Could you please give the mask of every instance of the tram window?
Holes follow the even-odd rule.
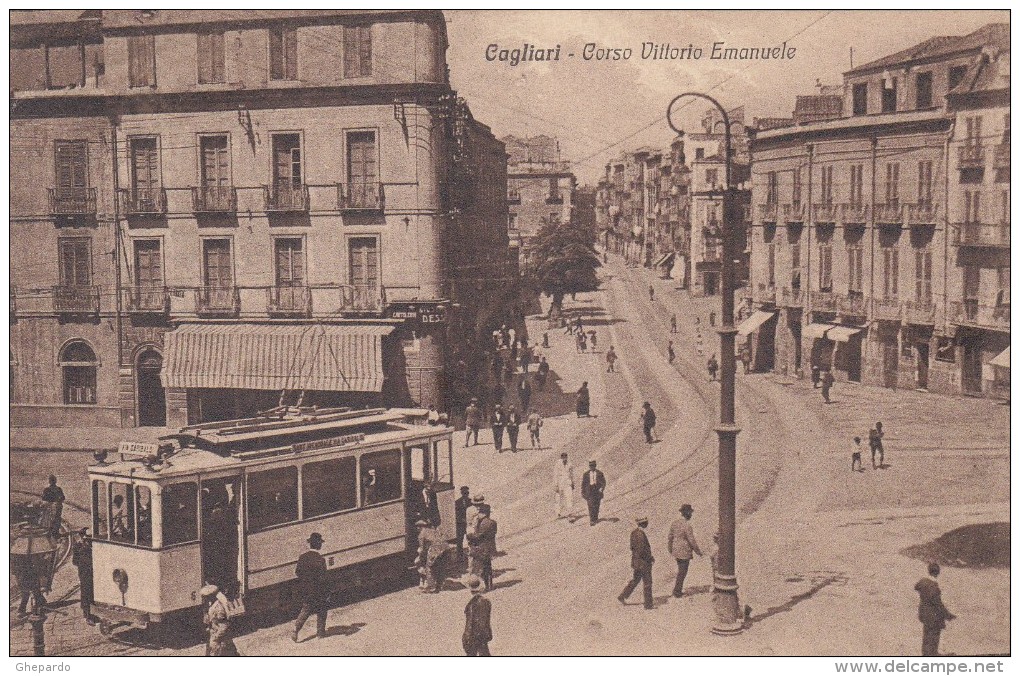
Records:
[[[136,489],[137,521],[137,544],[148,546],[152,546],[152,522],[151,493],[149,488],[137,485]]]
[[[171,545],[198,540],[197,498],[198,494],[198,483],[188,482],[169,485],[164,488],[162,494],[162,536],[163,546]]]
[[[452,444],[450,440],[432,442],[433,452],[434,481],[442,487],[452,487]]]
[[[411,480],[423,482],[431,477],[431,469],[428,465],[427,447],[423,446],[411,446],[410,451],[411,475]]]
[[[257,530],[271,526],[298,520],[297,500],[298,468],[293,466],[251,473],[248,478],[248,517],[251,530]]]
[[[93,529],[94,539],[106,540],[109,536],[108,531],[107,494],[106,482],[99,480],[94,480],[92,488],[93,492]]]
[[[401,464],[401,453],[398,449],[365,454],[361,456],[361,482],[363,497],[363,502],[365,506],[388,501],[400,499],[402,495]]]
[[[308,518],[354,508],[357,506],[356,460],[353,456],[305,464],[302,468],[302,497],[303,517]]]
[[[135,529],[134,524],[134,497],[130,485],[111,481],[110,488],[110,534],[112,540],[134,544]]]

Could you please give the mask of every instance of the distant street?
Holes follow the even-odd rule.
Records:
[[[751,606],[751,628],[736,638],[711,635],[711,568],[707,556],[692,561],[683,599],[670,597],[676,566],[666,549],[666,533],[682,502],[694,505],[693,527],[703,550],[709,551],[716,522],[716,433],[718,383],[710,382],[704,365],[719,345],[708,318],[718,299],[695,299],[644,269],[625,268],[615,255],[601,272],[602,289],[565,300],[565,310],[598,332],[598,352],[577,353],[573,338],[541,316],[528,317],[529,342],[538,346],[547,330],[551,347],[540,350],[553,369],[545,392],[535,392],[531,403],[545,418],[541,449],[532,450],[523,433],[520,452],[497,454],[485,429],[479,447],[463,448],[463,432],[455,434],[455,482],[485,495],[499,526],[492,618],[494,655],[663,654],[918,654],[920,637],[914,582],[924,573],[924,563],[903,553],[962,526],[1009,521],[1009,408],[994,402],[836,383],[828,407],[809,382],[767,374],[737,374],[738,488],[737,570],[741,603]],[[235,640],[243,654],[402,655],[458,655],[468,593],[449,581],[443,594],[426,596],[411,588],[330,611],[328,638],[292,644],[289,623],[255,630]],[[959,618],[943,634],[942,651],[961,654],[1002,653],[1009,651],[1009,571],[1005,568],[944,566],[940,581],[945,602]],[[76,605],[67,605],[51,621],[50,632],[65,654],[202,654],[203,645],[161,650],[133,631],[110,643],[84,624]],[[15,453],[10,460],[14,491],[40,491],[50,471],[58,474],[72,506],[88,507],[84,467],[92,456],[73,453]],[[568,452],[578,484],[589,459],[596,459],[608,482],[600,523],[589,527],[583,499],[575,492],[573,518],[556,520],[552,469],[561,452]],[[624,608],[615,599],[630,576],[628,535],[636,515],[650,517],[655,610],[643,611],[637,592]],[[877,419],[885,424],[886,469],[850,473],[849,443],[854,434],[864,436]],[[656,409],[658,444],[645,444],[638,415],[645,400]],[[592,418],[574,416],[574,392],[586,380],[591,391]],[[12,653],[31,650],[28,626],[12,621]],[[60,571],[52,598],[73,594],[74,572],[69,563]],[[620,358],[615,373],[606,373],[605,352],[612,344]],[[86,512],[71,508],[64,518],[84,524]],[[697,351],[695,317],[700,317],[704,354]],[[667,341],[672,338],[678,358],[669,365]],[[679,334],[669,335],[669,319],[676,312]]]

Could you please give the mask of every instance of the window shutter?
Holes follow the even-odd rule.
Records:
[[[297,33],[296,29],[288,29],[283,31],[283,37],[285,53],[286,79],[291,80],[297,80]]]
[[[284,78],[283,49],[283,36],[281,31],[275,30],[271,30],[269,34],[270,68],[270,79],[278,80]]]
[[[360,48],[359,52],[360,64],[360,73],[363,77],[372,75],[372,55],[371,26],[364,26],[359,28],[359,34]]]
[[[344,78],[358,77],[360,74],[360,68],[357,62],[359,51],[357,41],[357,27],[345,27],[343,33],[344,52],[343,56],[344,62]]]
[[[212,81],[211,44],[211,35],[199,33],[197,37],[198,78],[199,83],[208,83]]]

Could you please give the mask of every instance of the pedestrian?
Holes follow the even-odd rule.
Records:
[[[615,372],[615,364],[618,358],[612,344],[606,354],[606,360],[608,365],[607,372]]]
[[[549,374],[550,368],[546,358],[543,355],[538,365],[536,379],[539,391],[543,391]]]
[[[532,356],[531,353],[531,349],[526,347],[522,347],[519,358],[522,372],[525,376],[528,374]]]
[[[861,439],[858,435],[853,438],[853,444],[851,445],[852,459],[851,470],[863,472],[861,453],[861,447],[860,445]]]
[[[518,384],[517,393],[522,412],[523,411],[527,411],[529,407],[532,393],[532,389],[528,378],[526,374],[523,374]]]
[[[750,350],[747,345],[741,347],[739,354],[739,358],[743,366],[743,371],[745,375],[750,373],[751,355]]]
[[[877,469],[884,466],[884,449],[882,440],[884,435],[882,422],[878,421],[875,425],[869,432],[869,444],[871,452],[873,468]],[[878,463],[876,467],[876,453],[878,456]]]
[[[677,317],[676,313],[672,313],[670,320],[670,334],[678,334],[677,325]]]
[[[84,618],[88,624],[93,625],[97,622],[91,611],[94,600],[94,583],[92,541],[87,527],[82,527],[78,533],[79,537],[74,543],[72,549],[72,563],[76,566],[78,574],[80,595],[80,603]]]
[[[521,422],[521,418],[515,407],[510,406],[506,417],[506,431],[510,445],[511,452],[516,454],[518,441],[519,429]]]
[[[582,353],[586,353],[587,349],[587,335],[583,332],[577,333],[577,344],[578,352]]]
[[[436,488],[436,483],[432,481],[425,481],[422,488],[421,495],[421,511],[419,516],[427,521],[430,526],[438,527],[441,523],[441,517]]]
[[[589,338],[591,346],[592,353],[595,353],[597,350],[597,330],[591,329],[588,333]]]
[[[580,315],[575,318],[575,333],[584,333],[583,321]]]
[[[467,512],[471,504],[470,491],[468,486],[462,486],[460,489],[460,496],[455,502],[456,546],[457,553],[459,558],[463,558],[465,536],[466,537],[468,521]]]
[[[630,534],[631,564],[633,576],[618,597],[621,604],[626,604],[626,601],[639,583],[643,584],[644,607],[647,611],[653,609],[652,584],[652,577],[651,573],[654,560],[645,530],[648,524],[648,517],[639,517],[635,520],[637,527]]]
[[[683,586],[689,568],[689,564],[694,554],[703,555],[695,539],[692,527],[689,522],[693,515],[693,507],[689,504],[685,504],[680,507],[681,518],[674,521],[670,528],[667,544],[668,551],[677,560],[677,576],[673,591],[673,597],[680,598],[683,594]]]
[[[49,527],[49,531],[50,535],[55,537],[59,536],[63,505],[65,500],[65,496],[62,490],[57,484],[57,477],[51,474],[48,479],[48,485],[42,492],[42,500],[47,503],[50,518]]]
[[[676,356],[674,348],[673,341],[669,339],[667,349],[668,357],[668,361],[671,365],[674,363]]]
[[[328,599],[329,595],[326,587],[327,567],[326,561],[319,551],[324,543],[322,535],[314,531],[308,538],[309,550],[303,553],[297,561],[296,572],[298,594],[302,603],[300,611],[296,619],[292,637],[293,642],[298,642],[299,633],[310,616],[314,614],[316,618],[316,636],[320,639],[325,638]]]
[[[716,314],[715,310],[710,312],[709,323],[712,328],[716,325]]]
[[[492,432],[494,445],[497,452],[502,452],[504,430],[506,422],[506,415],[502,408],[501,404],[497,403],[490,418],[490,425]]]
[[[818,364],[813,364],[811,367],[811,378],[813,386],[813,389],[817,389],[821,381],[821,370]]]
[[[491,507],[483,503],[479,508],[479,515],[474,533],[469,533],[468,540],[471,548],[472,564],[471,573],[480,577],[484,583],[486,591],[491,591],[493,586],[492,559],[497,552],[496,545],[497,522],[491,518]]]
[[[719,367],[719,365],[714,352],[708,361],[707,365],[707,369],[709,373],[711,382],[717,380],[717,374]]]
[[[923,578],[913,587],[920,595],[918,617],[923,626],[922,641],[922,656],[937,657],[941,631],[946,627],[946,621],[951,621],[956,617],[947,609],[942,600],[940,587],[936,580],[940,572],[940,566],[936,563],[930,563],[928,567],[928,577]]]
[[[834,384],[835,380],[830,370],[827,369],[821,373],[821,390],[824,401],[827,404],[831,403],[829,394],[832,386]]]
[[[650,301],[655,301],[655,296],[654,298],[655,293],[654,286],[650,284],[648,288]]]
[[[712,576],[714,581],[718,564],[719,546],[719,533],[717,532],[713,534],[713,544],[709,554],[710,561],[712,569]]]
[[[576,398],[576,414],[578,418],[583,417],[589,417],[590,413],[590,396],[587,381],[584,381],[577,393]]]
[[[12,557],[12,568],[21,596],[18,613],[19,617],[24,617],[28,615],[27,608],[30,599],[33,603],[33,611],[40,612],[46,606],[46,600],[42,590],[42,573],[37,569],[32,557],[24,556],[22,557]]]
[[[696,348],[698,355],[703,357],[704,353],[704,345],[702,336],[699,329],[696,336]]]
[[[569,317],[564,320],[565,322],[565,326],[564,335],[573,335],[575,326],[573,321]]]
[[[447,553],[448,546],[440,532],[425,519],[419,519],[415,524],[418,530],[419,555],[417,561],[419,573],[422,579],[422,592],[431,594],[438,593],[445,577],[442,567],[443,556]]]
[[[550,346],[548,332],[546,331],[547,332],[543,332],[543,336],[542,347],[547,350]]]
[[[654,433],[656,422],[656,414],[648,401],[643,403],[641,415],[640,416],[645,437],[646,443],[650,444],[654,443],[655,439]]]
[[[240,656],[231,636],[231,622],[228,612],[229,601],[215,584],[207,584],[200,589],[199,593],[205,605],[203,616],[203,622],[207,629],[208,633],[206,656]]]
[[[478,398],[472,398],[470,403],[465,411],[466,432],[465,441],[465,448],[470,445],[470,441],[473,435],[474,441],[474,445],[478,445],[478,434],[482,421],[482,414],[478,404]]]
[[[539,413],[534,409],[532,409],[527,419],[527,425],[530,437],[531,446],[533,449],[537,448],[541,449],[540,431],[543,424],[543,420]]]
[[[482,585],[482,581],[477,575],[469,575],[467,579],[467,586],[471,593],[471,598],[465,607],[465,627],[462,639],[462,643],[466,656],[491,656],[489,651],[488,644],[492,639],[491,618],[491,603],[485,595]]]
[[[572,513],[573,499],[573,492],[575,487],[573,466],[569,463],[568,454],[565,452],[560,454],[560,462],[554,466],[554,489],[556,500],[556,510],[557,518],[569,517]]]
[[[588,509],[590,525],[595,526],[599,519],[600,504],[604,496],[606,485],[606,480],[603,473],[597,469],[597,464],[594,459],[589,462],[589,469],[585,474],[583,479],[581,492],[582,498],[586,501]]]

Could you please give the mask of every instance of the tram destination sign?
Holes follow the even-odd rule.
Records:
[[[389,316],[395,319],[400,319],[421,324],[441,324],[446,322],[446,307],[444,303],[438,302],[407,302],[399,301],[389,303]]]
[[[127,441],[121,441],[118,446],[118,453],[126,455],[143,455],[141,456],[157,455],[159,451],[159,445],[154,443],[135,442]]]
[[[356,433],[312,441],[295,443],[292,447],[293,453],[299,453],[347,445],[364,441],[365,437],[365,433]]]

